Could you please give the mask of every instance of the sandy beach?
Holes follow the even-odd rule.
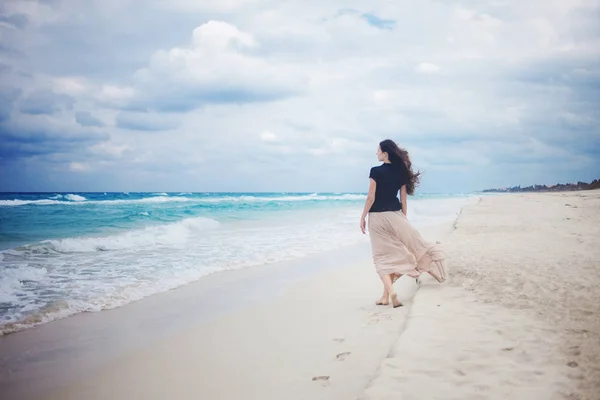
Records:
[[[480,203],[463,210],[445,244],[449,256],[450,276],[447,286],[419,289],[406,329],[395,344],[388,359],[384,361],[380,372],[366,392],[367,399],[393,399],[400,392],[402,399],[598,399],[600,391],[600,245],[600,191],[567,193],[507,195],[496,197],[483,197]]]
[[[600,392],[600,191],[566,193],[483,196],[478,203],[465,207],[455,223],[422,230],[427,240],[441,241],[448,256],[449,279],[443,286],[426,277],[419,286],[412,279],[401,278],[395,286],[406,306],[396,309],[374,305],[382,289],[369,258],[368,245],[329,254],[327,258],[308,258],[299,262],[207,277],[200,282],[107,312],[77,316],[0,338],[0,388],[3,399],[319,399],[597,399]],[[69,331],[80,335],[59,346],[51,345]],[[103,329],[112,332],[100,343],[97,337]],[[173,312],[186,303],[185,318]]]

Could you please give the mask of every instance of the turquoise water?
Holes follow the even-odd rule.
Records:
[[[227,193],[63,193],[29,193],[25,194],[11,193],[0,193],[0,219],[2,226],[0,233],[0,250],[49,239],[111,234],[127,230],[176,222],[192,217],[202,217],[215,219],[221,222],[231,222],[264,218],[270,214],[284,214],[290,211],[327,208],[333,203],[345,205],[364,201],[364,194],[315,194],[287,193],[268,194],[248,193],[241,194]]]
[[[0,198],[0,332],[10,332],[84,311],[97,311],[116,307],[191,282],[211,273],[290,259],[368,240],[358,229],[358,221],[366,195],[358,193],[1,193]],[[409,218],[416,225],[438,223],[454,217],[471,196],[462,195],[421,195],[409,199]]]

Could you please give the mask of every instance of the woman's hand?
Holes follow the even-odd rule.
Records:
[[[366,217],[375,201],[376,185],[376,181],[372,177],[368,180],[370,181],[369,191],[365,203],[362,215],[361,214],[360,228],[363,234],[366,234]]]

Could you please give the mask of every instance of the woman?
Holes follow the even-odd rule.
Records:
[[[426,242],[407,219],[407,195],[413,195],[415,187],[419,184],[420,172],[413,172],[408,152],[391,140],[384,140],[378,145],[377,156],[382,165],[370,169],[370,182],[369,191],[361,218],[360,227],[364,235],[366,226],[365,217],[369,214],[368,227],[371,243],[373,260],[384,287],[383,295],[375,304],[388,305],[391,296],[393,308],[402,306],[393,288],[393,282],[404,274],[417,279],[422,272],[427,272],[441,283],[445,280],[444,256],[437,245]],[[400,190],[400,200],[396,196]]]

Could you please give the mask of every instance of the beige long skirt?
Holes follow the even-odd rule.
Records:
[[[446,277],[444,254],[438,244],[433,244],[425,241],[420,234],[409,222],[406,216],[400,211],[390,211],[386,212],[377,212],[369,213],[368,228],[371,243],[373,260],[377,271],[380,277],[391,274],[417,277],[425,271],[435,278],[440,283],[444,281]]]

